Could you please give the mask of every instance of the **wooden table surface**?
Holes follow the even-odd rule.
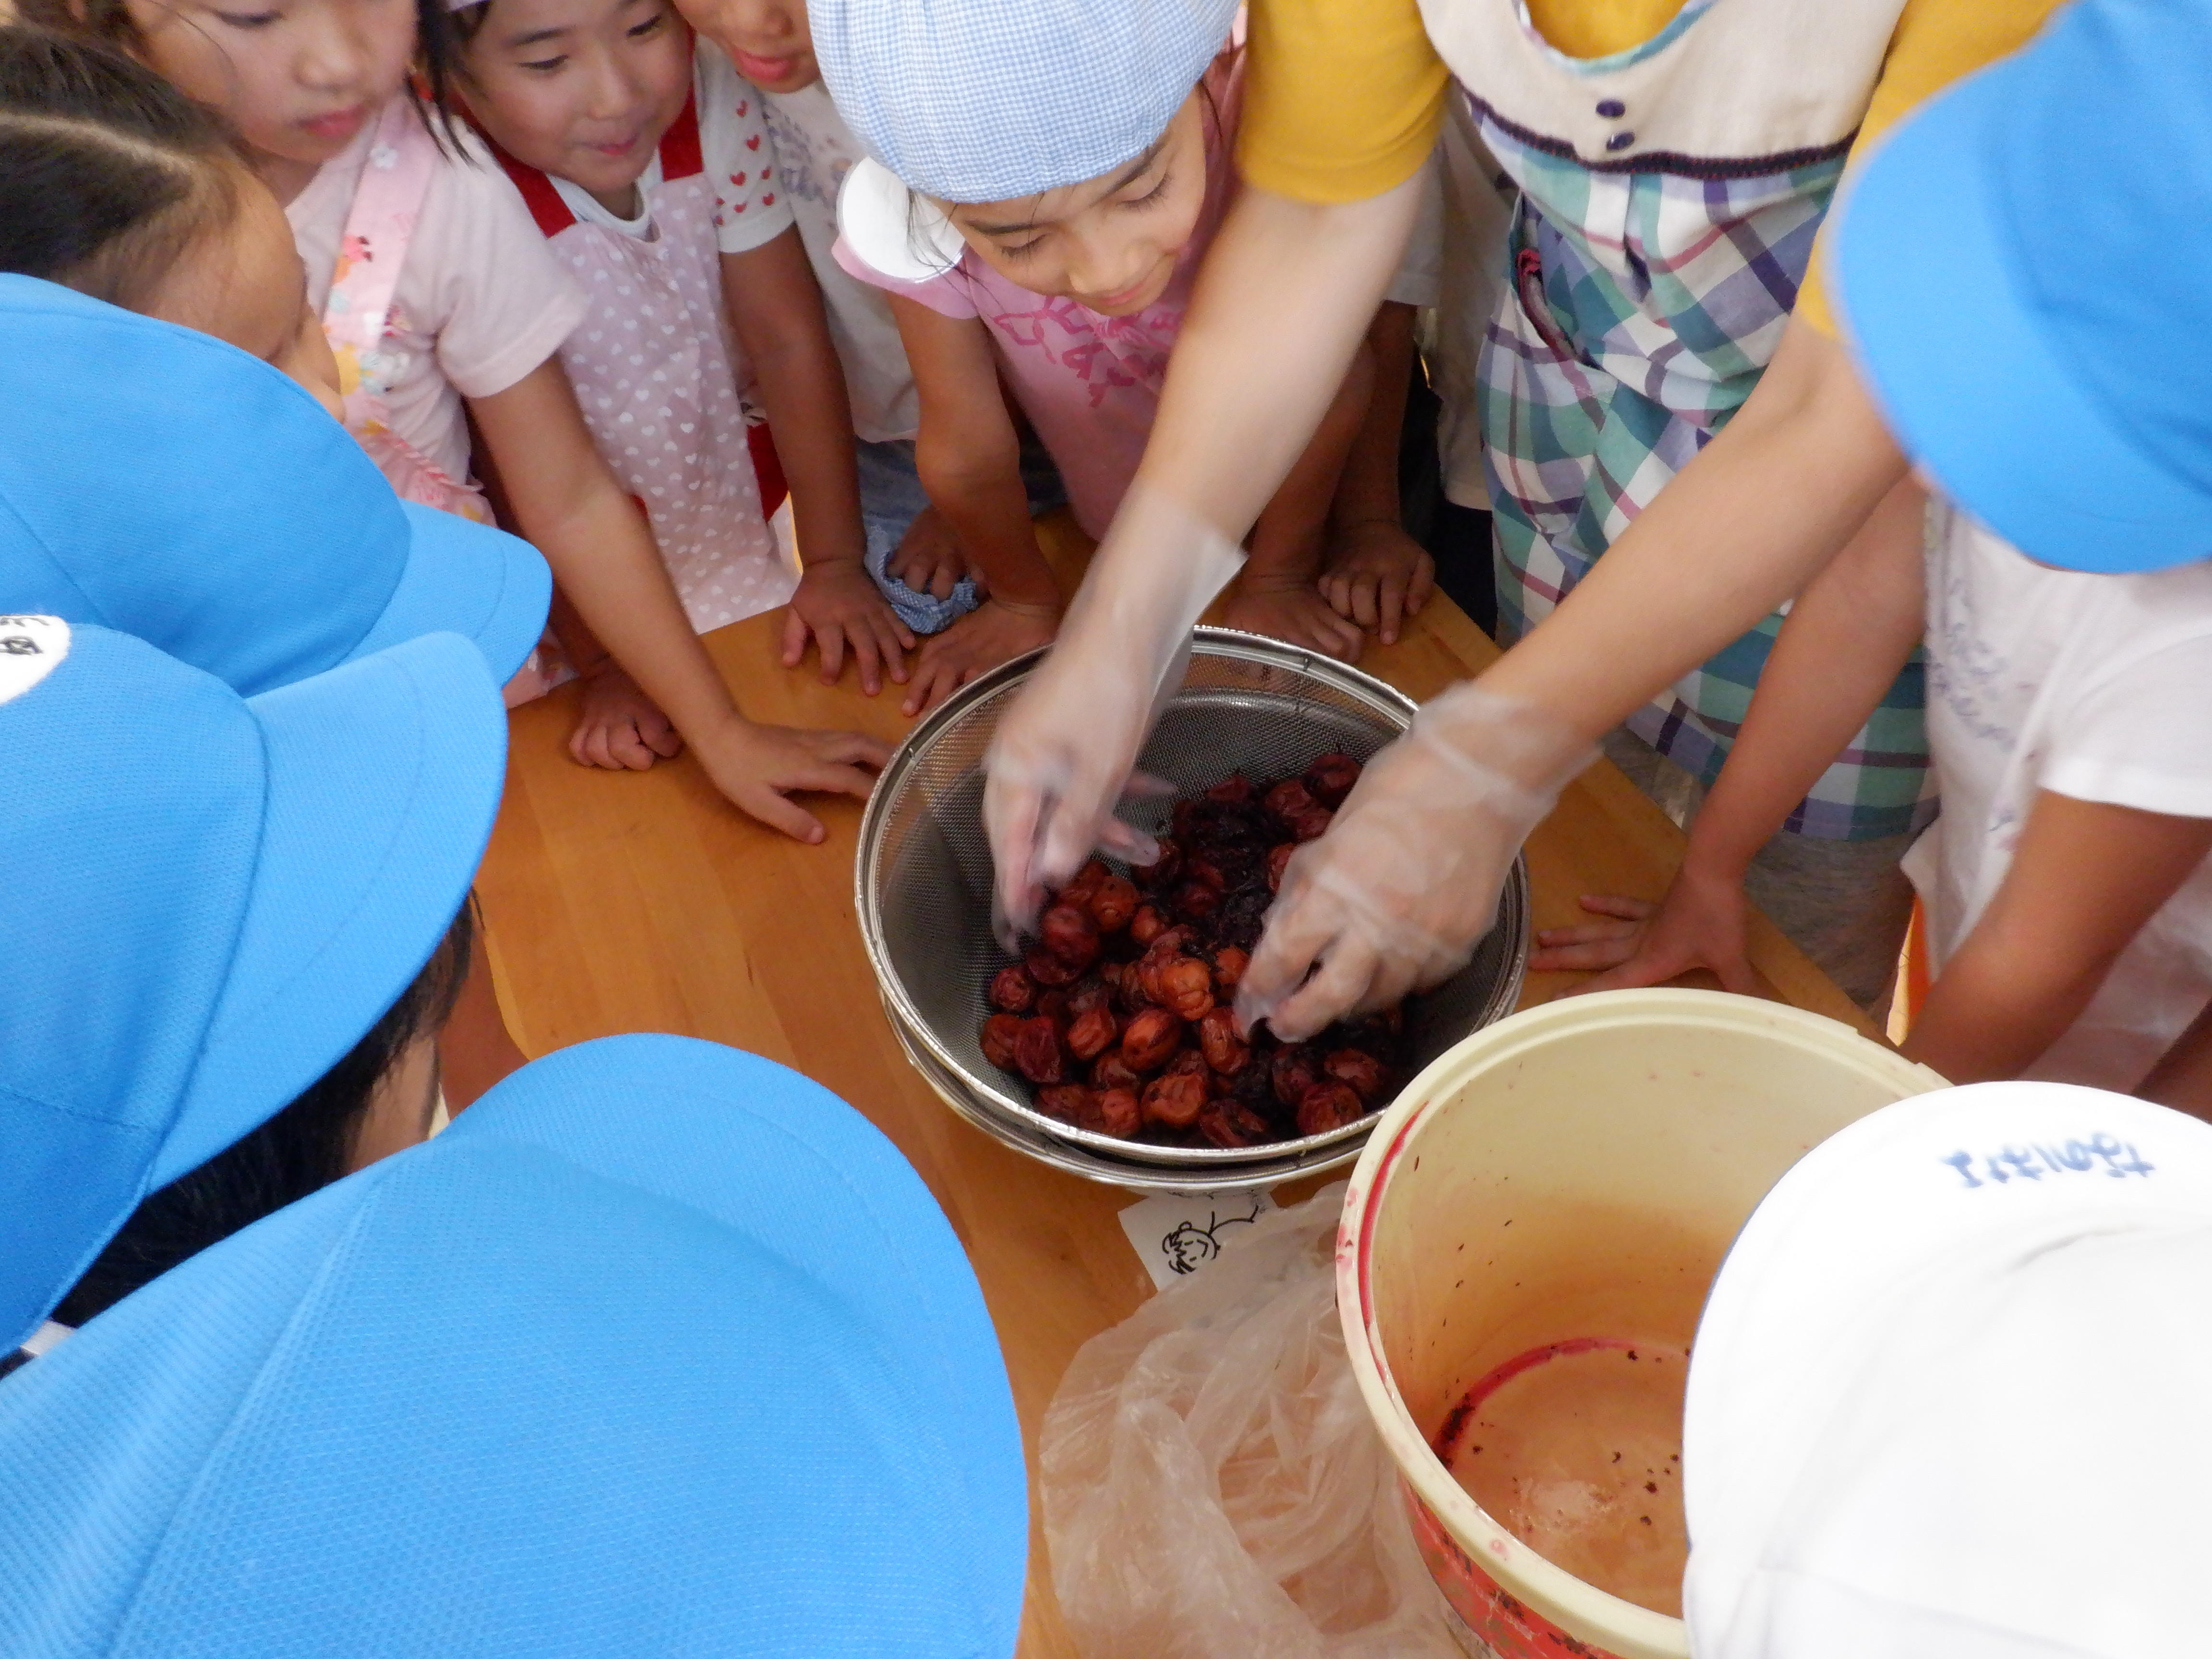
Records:
[[[495,980],[511,1031],[531,1056],[599,1036],[647,1030],[710,1038],[770,1057],[815,1079],[862,1111],[902,1149],[931,1188],[968,1250],[996,1324],[1033,1463],[1037,1426],[1065,1368],[1084,1340],[1128,1316],[1150,1292],[1150,1281],[1115,1218],[1135,1195],[1044,1168],[957,1118],[905,1060],[884,1019],[854,918],[853,876],[860,805],[842,799],[809,802],[829,829],[824,845],[807,848],[756,824],[724,803],[687,757],[641,775],[592,772],[567,759],[570,693],[515,711],[507,794],[478,884]],[[1537,927],[1576,921],[1578,894],[1613,890],[1657,897],[1679,858],[1682,836],[1620,773],[1601,762],[1569,790],[1527,847]],[[748,716],[771,722],[865,729],[896,742],[908,726],[892,688],[872,700],[860,693],[849,667],[839,686],[821,686],[813,665],[784,672],[775,654],[778,616],[765,616],[715,632],[707,643]],[[1370,647],[1360,666],[1421,699],[1489,663],[1496,648],[1440,592],[1395,647]],[[1878,1036],[1846,998],[1762,920],[1754,920],[1753,961],[1785,1000]],[[1020,1651],[1025,1659],[1073,1659],[1076,1650],[1059,1616],[1039,1534],[1035,1533]],[[1059,524],[1048,537],[1055,560],[1073,568],[1088,551],[1073,530]],[[1522,1006],[1547,1001],[1578,975],[1529,975]]]

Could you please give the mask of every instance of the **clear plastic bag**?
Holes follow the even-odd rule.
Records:
[[[1059,1604],[1085,1659],[1462,1659],[1441,1599],[1416,1550],[1390,1458],[1375,1431],[1346,1358],[1334,1297],[1334,1237],[1346,1187],[1340,1182],[1302,1206],[1263,1215],[1231,1252],[1082,1348],[1045,1417],[1038,1460],[1046,1536]]]

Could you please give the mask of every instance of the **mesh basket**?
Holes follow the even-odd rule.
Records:
[[[990,928],[992,863],[981,818],[982,760],[1000,717],[1041,653],[1030,653],[966,686],[913,730],[884,772],[864,817],[856,874],[857,910],[888,1016],[907,1053],[949,1104],[1000,1139],[1056,1165],[1128,1186],[1216,1188],[1272,1182],[1354,1158],[1376,1115],[1326,1134],[1237,1150],[1157,1146],[1085,1131],[1034,1109],[1026,1080],[988,1063],[979,1048],[989,976],[1009,962]],[[1323,657],[1255,635],[1199,628],[1183,687],[1169,705],[1139,758],[1140,769],[1166,780],[1180,796],[1206,788],[1240,769],[1255,780],[1294,774],[1333,749],[1365,761],[1411,723],[1414,703],[1381,682]],[[1513,1011],[1529,936],[1526,872],[1517,860],[1502,900],[1498,924],[1467,968],[1408,1005],[1406,1042],[1409,1076],[1468,1033]],[[1147,830],[1164,830],[1173,803],[1164,799],[1133,805],[1128,816]]]

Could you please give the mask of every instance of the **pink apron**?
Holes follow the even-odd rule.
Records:
[[[592,307],[560,349],[587,427],[607,463],[643,508],[692,627],[702,633],[787,604],[799,578],[766,520],[784,494],[768,427],[747,419],[724,301],[713,188],[705,174],[695,100],[690,100],[659,145],[662,181],[644,193],[650,231],[641,237],[576,218],[550,177],[494,149],[557,258],[580,281]]]
[[[472,483],[455,480],[390,428],[386,398],[395,368],[382,348],[401,270],[441,153],[412,100],[402,95],[387,103],[380,115],[369,155],[349,212],[322,323],[337,362],[346,426],[386,475],[401,498],[484,524],[494,521],[483,492]]]

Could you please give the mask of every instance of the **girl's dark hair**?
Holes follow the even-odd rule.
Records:
[[[110,49],[39,28],[0,26],[0,270],[44,278],[125,307],[139,309],[187,247],[205,234],[227,228],[238,210],[239,157],[222,122],[152,71]]]
[[[451,19],[444,0],[416,0],[418,64],[422,84],[410,81],[406,89],[432,134],[443,146],[452,139],[453,115],[450,95],[465,36]],[[17,15],[49,30],[86,37],[136,55],[143,46],[143,35],[130,15],[126,0],[17,0]]]
[[[422,970],[344,1057],[280,1111],[222,1152],[147,1196],[55,1310],[56,1322],[77,1326],[204,1249],[340,1178],[346,1171],[355,1137],[377,1087],[412,1042],[441,1029],[450,1016],[473,954],[475,927],[471,905],[465,904]]]

